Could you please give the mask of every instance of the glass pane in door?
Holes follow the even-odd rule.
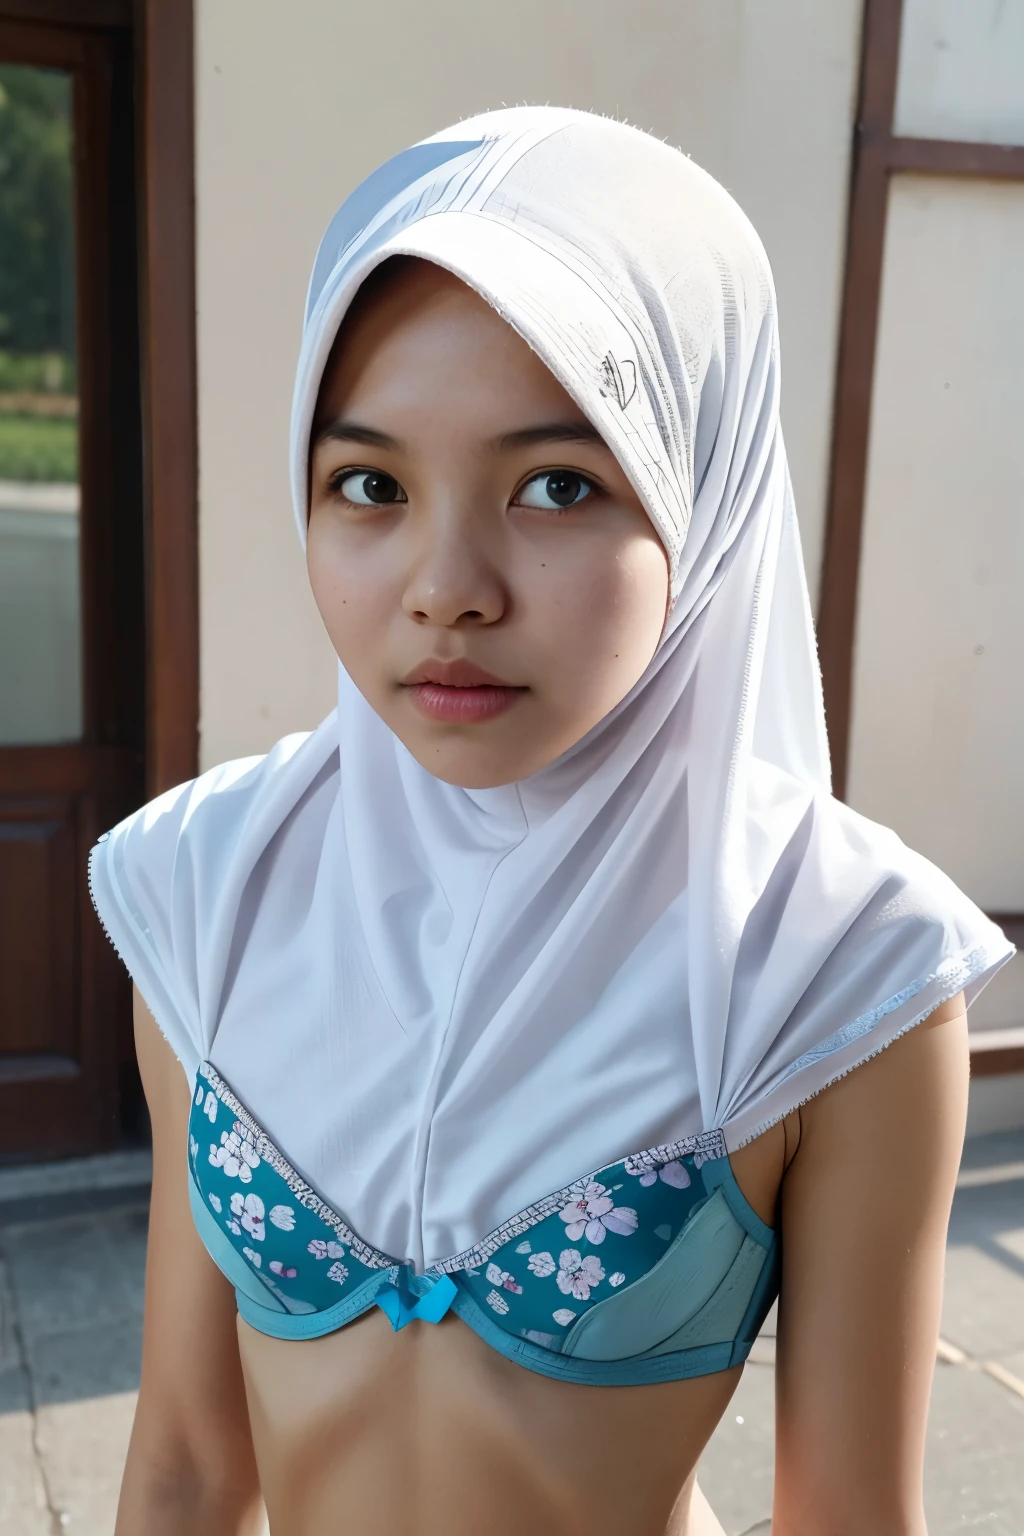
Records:
[[[0,64],[0,746],[44,744],[76,740],[82,735],[82,666],[73,202],[72,78],[68,72],[15,64]]]

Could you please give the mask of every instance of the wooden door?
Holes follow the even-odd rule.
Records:
[[[118,1136],[119,1078],[130,1037],[128,985],[93,913],[86,882],[86,854],[95,837],[143,799],[144,680],[143,518],[131,32],[102,4],[97,25],[86,0],[78,8],[60,7],[76,24],[5,21],[0,2],[0,1158],[68,1155],[110,1146]]]

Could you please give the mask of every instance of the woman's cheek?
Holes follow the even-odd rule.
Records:
[[[644,673],[660,643],[668,597],[667,565],[659,551],[630,551],[595,571],[579,595],[582,600],[564,630],[563,644],[571,658],[581,695],[586,695],[595,723],[627,694]]]
[[[379,685],[379,675],[386,646],[387,623],[373,592],[348,581],[338,585],[328,630],[338,656],[350,674],[365,691],[367,686]]]
[[[339,657],[347,668],[357,657],[359,636],[367,621],[365,584],[361,584],[352,568],[351,552],[344,549],[342,540],[336,536],[332,537],[333,530],[311,523],[307,544],[307,562],[312,593],[326,630]]]

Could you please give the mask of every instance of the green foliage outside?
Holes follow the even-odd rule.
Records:
[[[73,395],[78,391],[73,357],[57,352],[33,353],[19,353],[0,349],[0,395],[7,393],[56,393]]]
[[[75,482],[78,477],[78,427],[75,419],[20,415],[0,413],[0,481]]]
[[[0,480],[68,482],[78,479],[78,425],[72,414],[52,414],[61,402],[38,397],[72,396],[76,393],[72,130],[72,83],[68,72],[0,62]]]
[[[72,187],[71,77],[66,72],[7,63],[0,64],[0,347],[17,352],[74,352],[74,261]]]

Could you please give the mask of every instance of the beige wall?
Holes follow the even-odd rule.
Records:
[[[547,101],[606,111],[649,129],[689,152],[735,194],[762,234],[775,270],[781,308],[784,370],[783,416],[813,585],[820,557],[861,0],[630,0],[521,0],[514,5],[462,0],[197,0],[196,77],[200,455],[202,757],[204,765],[265,748],[285,732],[312,726],[333,704],[333,659],[309,598],[289,508],[286,472],[288,410],[306,280],[319,237],[340,200],[381,160],[459,117],[504,103]]]
[[[1024,521],[1024,472],[1019,425],[1024,413],[1024,296],[1020,287],[1024,248],[1024,184],[906,176],[895,178],[890,196],[871,428],[855,659],[848,797],[858,810],[895,827],[907,842],[934,860],[983,906],[996,911],[1024,911],[1024,819],[1019,812],[1024,765],[1024,712],[1020,707],[1020,668],[1024,645]]]
[[[1024,826],[1019,792],[1024,778],[1024,723],[1019,676],[1024,637],[1024,522],[1024,477],[1020,425],[1024,404],[1020,359],[1024,350],[1024,183],[899,175],[891,178],[871,424],[857,621],[848,789],[851,804],[894,829],[942,867],[979,903],[993,911],[1024,911]],[[1021,90],[1024,0],[905,0],[896,112],[897,132],[943,138],[1024,143],[1024,94]],[[1019,957],[1002,971],[971,1012],[974,1029],[1019,1026],[1024,1018],[1024,964]],[[1019,1078],[1014,1099],[1009,1080],[977,1091],[1020,1124]]]

